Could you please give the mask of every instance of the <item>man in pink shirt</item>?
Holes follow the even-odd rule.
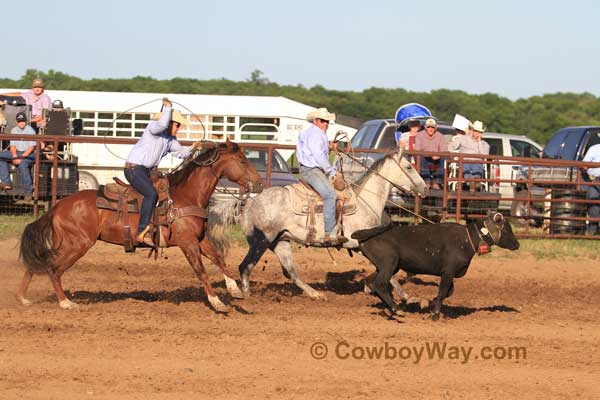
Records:
[[[43,125],[42,116],[42,110],[51,108],[51,99],[44,91],[44,84],[42,79],[37,78],[32,81],[32,90],[25,92],[7,93],[5,96],[21,96],[27,105],[31,105],[32,109],[32,117],[29,124],[37,131],[39,127]]]
[[[447,146],[444,136],[437,131],[437,122],[432,118],[428,118],[425,124],[425,130],[417,133],[415,141],[415,150],[419,151],[434,152],[447,152]],[[420,166],[420,172],[421,176],[425,181],[429,187],[435,190],[440,190],[443,182],[444,172],[444,164],[440,156],[421,157]]]

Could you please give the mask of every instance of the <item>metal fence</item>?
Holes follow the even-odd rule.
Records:
[[[404,194],[399,195],[402,204],[389,204],[389,210],[394,213],[432,217],[437,221],[457,221],[483,218],[487,209],[501,209],[523,228],[517,235],[522,237],[557,238],[581,238],[598,239],[600,236],[585,236],[586,227],[591,223],[598,223],[600,218],[592,218],[587,214],[590,205],[600,205],[600,199],[589,199],[585,192],[587,187],[600,185],[598,181],[592,182],[585,180],[583,171],[588,167],[599,167],[598,163],[590,163],[532,158],[511,157],[491,155],[473,155],[450,153],[408,152],[407,156],[416,158],[416,168],[420,169],[421,156],[440,155],[444,161],[446,171],[441,190],[431,190],[429,196],[423,199]],[[59,157],[61,146],[70,143],[133,144],[138,140],[133,138],[121,138],[66,136],[53,136],[9,135],[0,135],[2,141],[18,139],[33,140],[37,142],[35,161],[32,167],[34,188],[33,201],[29,204],[18,204],[19,193],[0,192],[0,213],[38,214],[43,209],[47,210],[60,199],[77,190],[77,179],[76,158],[70,155]],[[294,150],[295,146],[287,145],[256,143],[242,143],[242,148],[265,149],[268,155],[265,186],[269,188],[271,181],[273,151],[283,149]],[[464,165],[475,161],[485,165],[486,175],[479,179],[468,179],[463,177]],[[356,153],[388,153],[390,150],[352,149]],[[40,142],[53,145],[53,152],[41,153]],[[479,184],[483,189],[471,191],[468,184]],[[18,173],[13,171],[13,183],[19,180]],[[504,172],[508,169],[515,172],[508,178]],[[183,140],[182,144],[192,144]]]

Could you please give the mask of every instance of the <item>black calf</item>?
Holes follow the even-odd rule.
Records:
[[[519,248],[519,243],[513,233],[510,225],[500,213],[489,212],[485,220],[465,225],[449,223],[409,226],[391,224],[354,232],[351,237],[359,241],[361,252],[375,265],[377,272],[371,288],[394,313],[397,309],[391,294],[390,278],[401,269],[409,273],[440,276],[439,292],[434,301],[432,316],[434,320],[438,319],[443,299],[453,294],[453,279],[464,276],[480,244],[497,245],[514,251]]]

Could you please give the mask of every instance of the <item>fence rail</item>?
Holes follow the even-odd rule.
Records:
[[[599,181],[591,182],[584,179],[583,171],[589,167],[600,167],[599,163],[490,155],[421,152],[413,151],[406,154],[416,159],[416,168],[420,169],[421,158],[434,155],[441,156],[446,166],[442,188],[433,199],[435,204],[431,206],[431,199],[406,196],[402,197],[412,211],[418,214],[425,210],[439,213],[439,221],[473,219],[485,217],[484,213],[470,211],[469,205],[479,202],[486,204],[512,204],[508,212],[515,221],[525,221],[523,232],[517,233],[521,237],[550,238],[580,238],[599,239],[600,236],[584,236],[582,230],[587,224],[597,222],[600,218],[592,218],[586,213],[589,206],[600,205],[600,199],[590,199],[582,194],[588,187],[600,185]],[[50,196],[40,196],[40,173],[33,175],[34,199],[31,209],[32,214],[38,215],[42,202],[46,208],[54,205],[61,196],[58,191],[59,171],[59,145],[67,143],[126,144],[133,145],[139,139],[133,138],[67,136],[38,135],[32,138],[31,135],[0,134],[0,140],[33,140],[37,142],[34,168],[38,172],[44,157],[40,151],[40,143],[52,144],[54,149],[50,156],[52,166]],[[268,154],[265,186],[270,187],[272,171],[273,150],[295,150],[295,146],[272,143],[239,143],[243,148],[266,149]],[[462,173],[465,164],[474,162],[484,164],[487,171],[510,168],[515,170],[509,179],[500,173],[480,178],[463,178]],[[568,170],[571,179],[534,179],[534,171],[544,168],[563,168]],[[465,189],[465,184],[478,183],[488,187],[486,192],[472,192]],[[354,153],[388,154],[390,150],[358,149],[353,149]],[[579,197],[556,196],[570,189],[574,193],[579,192]],[[455,166],[455,177],[448,174],[451,164]],[[515,203],[524,212],[518,215],[514,213]],[[535,229],[532,225],[532,220],[542,226]],[[187,145],[193,142],[182,140],[182,144]],[[523,188],[520,192],[514,189]],[[542,212],[535,214],[536,209]]]

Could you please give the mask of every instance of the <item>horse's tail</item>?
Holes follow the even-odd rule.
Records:
[[[53,214],[52,210],[28,225],[24,229],[21,239],[20,246],[20,258],[29,271],[35,273],[42,273],[55,270],[54,260],[57,250],[54,246],[53,241]]]
[[[223,256],[226,256],[230,247],[230,243],[229,239],[225,233],[231,225],[237,224],[240,215],[244,200],[233,199],[210,207],[208,219],[208,230],[207,234],[209,240],[215,249],[220,252]]]
[[[358,230],[352,233],[351,238],[360,241],[358,242],[363,242],[388,230],[394,224],[390,223],[385,225],[381,225],[368,229]]]

